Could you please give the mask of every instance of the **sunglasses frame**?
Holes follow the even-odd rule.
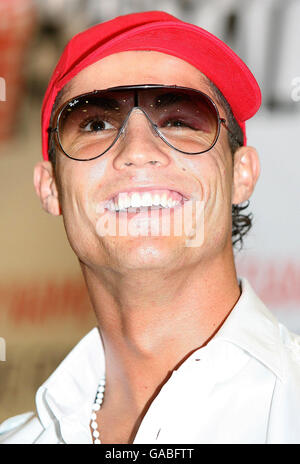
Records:
[[[47,130],[49,138],[53,132],[55,143],[60,150],[69,158],[76,161],[90,161],[98,158],[108,152],[118,140],[123,132],[132,111],[136,108],[140,109],[144,114],[159,137],[171,148],[181,153],[189,155],[196,155],[205,153],[211,150],[217,142],[220,134],[221,124],[226,129],[241,147],[242,144],[229,128],[226,123],[227,123],[226,119],[220,117],[219,111],[217,106],[210,96],[200,90],[191,88],[174,85],[150,84],[141,84],[137,85],[127,85],[114,87],[100,90],[96,90],[73,97],[62,104],[55,112],[53,120],[53,126],[49,126]],[[60,118],[65,108],[78,99],[94,96],[100,93],[107,92],[112,92],[120,90],[131,90],[154,89],[171,89],[191,91],[195,92],[203,96],[210,101],[216,113],[218,125],[215,138],[211,146],[207,149],[203,151],[191,153],[178,149],[168,142],[168,141],[160,131],[156,124],[154,124],[144,109],[138,106],[133,106],[131,110],[128,113],[114,140],[106,150],[100,154],[91,158],[85,159],[80,159],[70,156],[63,148],[60,140],[59,131],[59,124]]]

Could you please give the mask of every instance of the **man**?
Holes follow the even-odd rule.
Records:
[[[300,443],[299,339],[278,323],[255,294],[246,279],[237,279],[231,237],[241,237],[249,225],[246,217],[243,229],[231,213],[252,195],[259,173],[259,161],[255,149],[246,145],[245,121],[255,114],[261,104],[259,87],[246,65],[221,41],[207,32],[161,12],[148,12],[120,17],[92,28],[74,37],[67,46],[53,74],[44,100],[42,120],[44,160],[34,168],[34,186],[45,210],[54,215],[62,214],[69,241],[78,258],[99,325],[79,343],[37,392],[37,413],[18,416],[5,422],[1,428],[4,443]],[[163,234],[162,226],[169,221],[175,228]],[[174,231],[181,219],[184,223],[180,233]]]

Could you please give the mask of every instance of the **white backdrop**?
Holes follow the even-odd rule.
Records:
[[[277,114],[264,110],[248,124],[248,141],[258,149],[261,161],[261,175],[249,206],[254,215],[254,226],[245,242],[244,252],[237,253],[237,262],[239,273],[246,276],[269,307],[291,330],[300,333],[300,210],[299,206],[300,188],[299,176],[300,168],[299,132],[300,124],[300,114]]]

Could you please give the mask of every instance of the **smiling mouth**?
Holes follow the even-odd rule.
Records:
[[[165,209],[173,209],[184,204],[188,199],[186,198],[178,192],[165,189],[158,189],[154,190],[150,190],[141,192],[121,192],[105,203],[105,209],[114,213],[122,212],[135,213],[152,210]]]

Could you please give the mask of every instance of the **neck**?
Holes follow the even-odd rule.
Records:
[[[167,379],[170,372],[177,366],[193,351],[207,343],[218,330],[238,300],[240,293],[233,257],[231,259],[219,257],[209,263],[198,263],[175,271],[149,270],[134,270],[121,274],[111,271],[96,272],[89,267],[81,264],[84,275],[100,329],[105,349],[107,378],[119,385],[123,385],[127,395],[133,395],[136,403],[143,403],[145,389],[153,392],[159,385]]]

